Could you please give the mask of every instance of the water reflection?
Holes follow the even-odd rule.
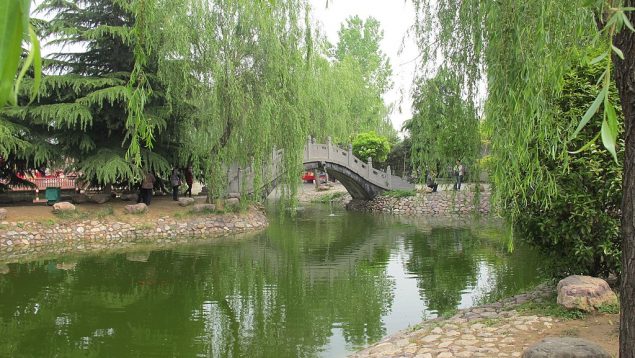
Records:
[[[411,222],[402,219],[342,212],[330,217],[330,207],[307,207],[295,220],[272,223],[266,233],[247,241],[227,241],[166,249],[83,257],[67,257],[54,260],[8,265],[0,283],[0,356],[195,356],[218,357],[286,357],[341,356],[430,315],[442,313],[471,303],[480,297],[497,296],[534,284],[537,280],[535,269],[539,261],[532,253],[518,249],[512,261],[498,238],[482,235],[471,226],[439,227],[429,223]]]

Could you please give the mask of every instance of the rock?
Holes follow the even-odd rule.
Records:
[[[617,305],[618,303],[616,294],[610,288],[605,280],[588,276],[572,275],[560,281],[557,286],[557,303],[568,309],[578,309],[590,312],[595,310],[604,305]]]
[[[147,262],[149,258],[150,254],[149,252],[139,252],[135,253],[127,253],[125,258],[129,261],[138,262]]]
[[[610,358],[611,356],[601,347],[591,342],[579,338],[565,337],[561,338],[553,337],[548,337],[528,348],[522,354],[522,358]]]
[[[137,203],[139,204],[130,205],[126,205],[124,208],[124,212],[127,214],[141,214],[147,212],[148,208],[146,204],[144,203]]]
[[[8,214],[8,213],[7,209],[1,208],[0,209],[0,220],[2,220],[6,219],[6,218]]]
[[[85,203],[89,201],[89,197],[87,195],[83,194],[77,194],[72,196],[71,201],[75,204],[80,204]]]
[[[192,207],[191,211],[196,213],[207,212],[211,212],[215,210],[216,208],[217,207],[213,204],[196,204]]]
[[[56,264],[56,268],[60,270],[74,270],[77,264],[77,262],[59,262],[57,263]]]
[[[111,199],[111,195],[109,194],[95,194],[89,197],[89,199],[90,201],[98,204],[102,204],[107,202]]]
[[[53,205],[53,212],[57,213],[62,212],[71,212],[76,210],[75,206],[69,202],[58,202]]]
[[[194,204],[195,203],[195,199],[186,197],[182,198],[179,198],[178,200],[178,204],[183,207],[189,206]]]
[[[229,193],[227,197],[230,198],[234,198],[239,199],[241,198],[241,194],[239,193]]]
[[[120,198],[124,201],[131,201],[136,202],[138,199],[138,194],[134,193],[125,193],[127,194],[122,194]]]
[[[225,204],[230,207],[235,207],[239,206],[240,202],[241,201],[237,198],[228,198],[227,200],[226,198]]]

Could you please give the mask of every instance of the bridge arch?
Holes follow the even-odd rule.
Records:
[[[330,138],[325,144],[315,143],[310,137],[304,149],[303,163],[305,170],[320,168],[324,170],[331,176],[340,181],[354,199],[371,200],[384,191],[398,189],[413,190],[415,186],[399,177],[392,175],[390,167],[385,171],[373,168],[370,159],[365,162],[353,155],[351,145],[344,149],[332,144]],[[240,192],[243,184],[247,184],[248,190],[250,185],[249,171],[238,168],[229,171],[229,192]],[[272,157],[272,173],[277,173],[281,162],[282,150],[274,150]],[[277,178],[273,178],[262,193],[267,195],[277,186]],[[248,183],[242,183],[245,179]],[[253,175],[250,181],[253,182]]]

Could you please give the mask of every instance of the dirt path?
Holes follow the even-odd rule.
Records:
[[[6,221],[11,222],[29,221],[32,222],[45,222],[51,220],[57,220],[58,218],[53,212],[52,207],[48,206],[44,203],[38,204],[28,204],[20,203],[23,205],[7,205],[2,207],[8,210]],[[109,218],[124,221],[136,218],[124,214],[123,209],[126,205],[134,204],[135,202],[114,199],[106,203],[102,204],[89,203],[77,204],[76,206],[78,213],[84,213],[90,216],[102,213]],[[172,216],[176,213],[186,211],[187,208],[180,207],[177,202],[173,201],[171,196],[154,196],[148,211],[143,217],[145,221],[167,216]],[[196,202],[205,203],[205,196],[196,197]]]

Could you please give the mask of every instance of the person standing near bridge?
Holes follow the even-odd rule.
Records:
[[[455,179],[454,190],[460,190],[462,181],[463,181],[464,171],[464,167],[461,162],[460,159],[456,159],[456,164],[454,168],[454,173]]]

